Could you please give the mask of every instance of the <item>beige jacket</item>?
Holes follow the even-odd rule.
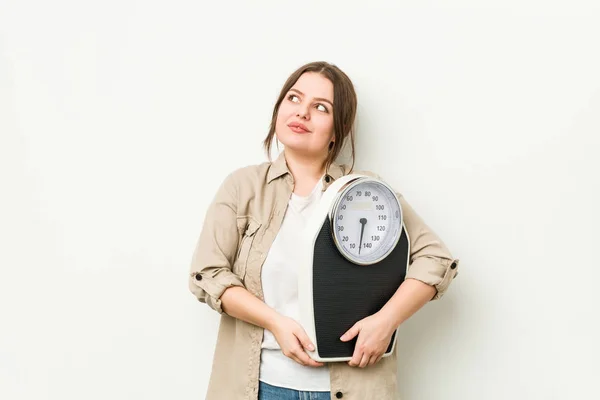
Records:
[[[229,286],[242,286],[260,299],[264,301],[261,283],[261,267],[280,228],[294,185],[283,151],[274,162],[267,162],[238,169],[225,178],[208,210],[193,256],[189,276],[189,288],[196,298],[222,314],[206,400],[257,400],[259,368],[263,329],[225,314],[222,309],[220,297]],[[459,260],[452,257],[446,246],[415,212],[401,194],[397,192],[403,210],[405,227],[411,243],[409,265],[406,278],[417,279],[437,288],[436,300],[442,296],[457,273]],[[351,367],[345,362],[330,363],[331,399],[360,400],[370,399],[385,400],[397,399],[397,360],[395,353],[372,366],[364,368]],[[334,181],[350,172],[348,166],[333,163],[323,178],[323,191]],[[352,171],[367,175],[381,178],[370,171]]]

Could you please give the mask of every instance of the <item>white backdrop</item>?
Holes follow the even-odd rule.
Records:
[[[403,325],[399,345],[399,383],[403,400],[598,399],[600,342],[598,286],[600,265],[598,254],[600,143],[600,7],[595,1],[461,0],[457,1],[333,2],[64,1],[0,0],[0,399],[202,399],[207,387],[219,315],[193,299],[187,288],[187,271],[206,208],[223,178],[235,168],[265,161],[260,144],[267,131],[274,101],[288,74],[307,61],[325,60],[336,64],[353,78],[359,97],[357,167],[378,172],[400,192],[461,260],[461,272],[442,301],[431,303]]]

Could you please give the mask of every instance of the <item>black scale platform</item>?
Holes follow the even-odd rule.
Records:
[[[409,242],[403,227],[401,236],[394,250],[383,260],[376,264],[361,266],[350,262],[340,254],[332,238],[330,218],[327,216],[315,243],[313,263],[313,298],[315,329],[319,354],[322,358],[352,357],[357,337],[348,342],[343,342],[339,339],[341,335],[353,326],[355,322],[379,311],[393,295],[404,280],[409,253]],[[386,353],[391,351],[395,337],[395,332]]]

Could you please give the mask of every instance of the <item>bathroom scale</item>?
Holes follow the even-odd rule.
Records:
[[[315,351],[306,351],[312,359],[321,362],[349,361],[352,357],[357,338],[343,343],[339,338],[358,321],[379,311],[394,294],[405,278],[410,252],[410,240],[404,227],[402,209],[395,191],[383,180],[360,174],[349,174],[334,181],[323,194],[304,229],[300,246],[305,247],[298,265],[298,287],[300,322],[315,346]],[[397,333],[396,329],[383,356],[389,356],[394,351]]]

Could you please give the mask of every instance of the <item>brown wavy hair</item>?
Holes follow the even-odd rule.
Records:
[[[264,140],[263,146],[270,162],[271,160],[270,148],[275,135],[276,120],[280,105],[287,93],[297,81],[301,75],[307,72],[315,72],[320,74],[332,82],[334,91],[333,109],[334,131],[334,143],[330,144],[328,156],[325,163],[326,171],[336,159],[340,153],[347,139],[350,140],[352,164],[350,169],[353,170],[355,158],[355,120],[357,109],[357,98],[354,86],[349,77],[335,65],[322,61],[308,63],[302,66],[292,73],[286,81],[282,88],[275,104],[268,134]]]

